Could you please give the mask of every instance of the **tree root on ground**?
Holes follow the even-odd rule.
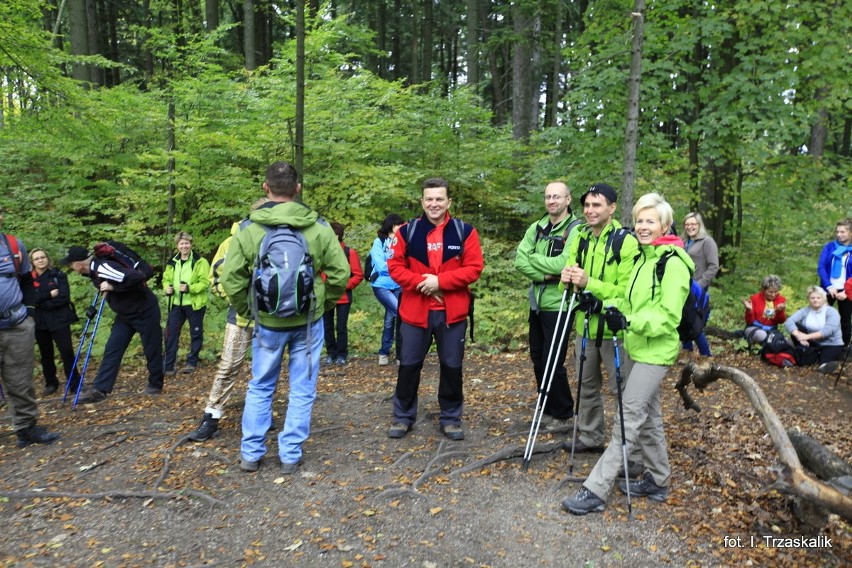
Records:
[[[778,472],[778,476],[771,488],[782,492],[799,496],[843,517],[847,520],[852,520],[852,497],[843,494],[835,488],[809,476],[805,471],[797,453],[782,423],[763,392],[753,378],[739,369],[722,365],[690,362],[684,368],[676,387],[682,397],[685,407],[701,411],[686,389],[691,382],[698,390],[702,390],[720,378],[729,380],[742,389],[757,412],[778,453],[782,466]]]
[[[525,445],[513,445],[504,447],[492,454],[465,466],[456,469],[447,474],[451,477],[455,477],[481,468],[487,465],[501,461],[524,457]],[[557,441],[541,445],[534,450],[532,454],[544,454],[551,453],[561,448],[561,442]]]
[[[188,488],[174,491],[127,491],[121,490],[92,493],[84,493],[40,491],[0,491],[0,497],[11,499],[56,498],[85,499],[109,499],[132,498],[155,499],[171,499],[193,497],[201,499],[212,505],[226,505],[226,503],[215,498],[204,492]]]

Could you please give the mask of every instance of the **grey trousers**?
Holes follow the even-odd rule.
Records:
[[[668,372],[669,367],[636,362],[633,367],[623,392],[624,419],[626,446],[628,457],[635,445],[640,448],[644,464],[658,486],[668,486],[670,473],[666,442],[661,411],[660,386],[661,382]],[[583,485],[600,498],[605,499],[611,490],[620,466],[623,464],[621,432],[618,413],[616,413],[611,441]]]
[[[39,413],[33,382],[33,375],[35,360],[35,324],[32,318],[28,317],[16,326],[0,330],[0,377],[6,398],[11,407],[13,415],[13,428],[16,432],[27,428],[36,424]]]
[[[603,379],[602,366],[606,366],[608,378],[608,385],[612,393],[616,393],[614,349],[611,339],[604,339],[599,350],[595,345],[595,340],[590,338],[587,342],[585,352],[586,360],[583,365],[582,382],[579,392],[578,437],[580,441],[589,446],[602,446],[606,443],[605,428],[605,414],[602,393]],[[626,381],[632,370],[633,362],[621,343],[619,347],[621,377]],[[582,349],[582,336],[575,341],[576,371],[579,378]]]
[[[230,397],[237,377],[252,339],[252,327],[240,327],[231,323],[226,323],[225,334],[222,351],[214,380],[209,393],[205,413],[210,413],[213,419],[220,419],[222,415],[222,410]]]

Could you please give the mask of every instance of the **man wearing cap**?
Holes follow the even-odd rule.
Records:
[[[92,386],[81,393],[78,403],[94,403],[102,401],[113,389],[120,367],[123,356],[134,334],[139,333],[147,363],[149,377],[145,393],[154,395],[162,393],[164,372],[163,365],[163,341],[159,303],[147,285],[147,277],[140,271],[126,266],[114,259],[93,256],[85,247],[73,246],[62,261],[78,274],[89,277],[100,293],[105,295],[107,302],[116,315],[105,348],[101,364]],[[87,314],[90,318],[95,316],[91,307]]]
[[[617,205],[617,194],[611,186],[601,183],[590,187],[580,199],[586,223],[571,243],[561,277],[563,284],[573,286],[580,294],[579,308],[576,324],[575,348],[577,375],[582,383],[579,398],[578,435],[574,443],[574,452],[603,451],[606,439],[604,428],[605,421],[602,394],[602,365],[606,365],[610,386],[615,391],[615,366],[612,334],[600,314],[602,303],[625,295],[625,288],[639,252],[637,239],[614,218]],[[623,345],[619,352],[621,377],[628,377],[633,364]],[[563,443],[563,449],[571,451],[571,439]],[[584,332],[588,334],[584,350],[582,345]],[[635,456],[635,461],[641,463],[641,457]],[[585,362],[580,361],[585,350]]]
[[[571,196],[567,185],[559,180],[546,184],[544,192],[545,215],[530,225],[517,249],[514,265],[518,271],[531,281],[529,292],[529,349],[538,390],[547,379],[544,375],[545,369],[553,368],[553,377],[543,412],[542,425],[546,426],[554,420],[567,420],[572,417],[574,404],[564,364],[567,350],[567,342],[554,354],[549,366],[547,362],[554,335],[558,336],[557,319],[561,319],[561,323],[566,323],[568,304],[562,301],[563,293],[559,286],[560,271],[565,265],[565,261],[559,258],[567,248],[566,244],[576,236],[580,222],[570,209]],[[560,317],[560,305],[563,311]]]
[[[50,444],[61,436],[57,433],[52,433],[37,425],[38,411],[33,382],[35,334],[35,323],[28,313],[23,301],[21,282],[32,278],[30,262],[24,244],[14,236],[0,233],[0,319],[0,378],[6,398],[11,407],[13,416],[13,427],[16,433],[18,448],[34,444]],[[0,227],[3,221],[4,214],[0,213]]]

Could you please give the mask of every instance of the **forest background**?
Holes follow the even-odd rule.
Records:
[[[850,176],[852,4],[839,0],[800,1],[736,0],[718,5],[688,1],[428,0],[337,0],[329,2],[187,0],[8,0],[0,4],[0,206],[6,212],[4,229],[60,258],[68,247],[110,238],[126,242],[161,268],[174,250],[173,235],[181,229],[195,235],[194,249],[208,258],[260,193],[264,167],[282,158],[303,168],[303,202],[346,227],[346,242],[364,258],[386,213],[419,214],[419,181],[437,174],[453,183],[453,213],[479,228],[487,266],[476,287],[476,344],[487,350],[514,349],[525,342],[527,284],[512,267],[514,250],[526,227],[543,214],[544,183],[561,178],[571,187],[577,214],[582,189],[601,180],[621,189],[620,212],[624,221],[634,197],[655,190],[672,202],[679,221],[687,211],[701,211],[722,252],[722,271],[713,284],[714,324],[731,329],[742,327],[740,298],[755,293],[764,274],[779,274],[792,307],[805,305],[804,287],[816,283],[816,259],[838,220],[852,215]],[[381,309],[366,283],[358,287],[350,323],[350,352],[375,353],[381,331]],[[224,305],[215,301],[208,314],[205,358],[212,363],[220,344]],[[92,287],[72,275],[77,308],[91,301]]]

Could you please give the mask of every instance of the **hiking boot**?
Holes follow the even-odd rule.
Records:
[[[385,366],[389,365],[389,356],[387,355],[379,355],[379,366]]]
[[[158,395],[162,393],[162,388],[158,388],[154,386],[150,385],[148,385],[143,392],[147,395]]]
[[[821,373],[826,374],[832,374],[836,371],[838,367],[838,363],[835,361],[830,361],[832,362],[827,362],[820,365],[817,370]]]
[[[409,425],[397,422],[397,423],[392,424],[388,431],[388,437],[390,438],[399,439],[405,437],[407,433],[411,431],[412,427]]]
[[[323,363],[326,365],[332,365],[334,362],[334,358],[330,357],[332,356],[328,356],[324,358]]]
[[[649,471],[640,481],[629,481],[629,492],[631,496],[645,496],[656,502],[664,502],[668,496],[669,490],[668,486],[663,487],[656,485]],[[619,480],[618,485],[621,492],[627,494],[627,483],[623,480]]]
[[[173,377],[176,375],[176,371],[173,369],[169,369],[171,370],[165,370],[164,372],[164,376],[169,377]]]
[[[336,360],[336,364],[341,365],[345,365],[347,361],[348,360],[344,357],[338,357]]]
[[[574,443],[574,453],[603,452],[605,448],[602,446],[591,446],[584,443],[578,438]],[[570,453],[572,448],[572,444],[571,440],[566,440],[562,445],[563,450]]]
[[[98,390],[93,387],[89,387],[82,392],[77,402],[80,404],[84,404],[95,403],[105,400],[107,394]]]
[[[645,469],[643,464],[636,462],[628,460],[628,477],[631,478],[637,479],[641,477]],[[617,477],[624,478],[624,469],[622,465],[618,470]]]
[[[606,503],[591,491],[584,487],[572,496],[567,498],[562,501],[562,508],[575,515],[584,515],[590,512],[601,512],[605,509]]]
[[[49,383],[51,384],[46,384],[45,388],[43,392],[44,396],[48,396],[53,394],[57,392],[58,388],[58,383]]]
[[[251,461],[241,458],[239,464],[240,469],[245,472],[255,472],[259,470],[260,460]]]
[[[446,425],[442,425],[439,430],[450,440],[456,441],[460,441],[464,439],[464,431],[460,425],[450,424]]]
[[[54,433],[48,432],[45,428],[35,425],[29,427],[16,432],[17,438],[17,447],[22,448],[32,444],[51,444],[60,437],[60,433]]]
[[[187,364],[181,369],[181,373],[184,374],[191,374],[196,370],[196,366],[191,365]]]
[[[218,419],[214,419],[210,413],[205,413],[201,422],[197,429],[188,435],[188,440],[199,442],[205,441],[211,438],[218,436]]]
[[[286,463],[282,462],[280,468],[282,475],[291,475],[296,473],[301,465],[301,461],[294,463]]]

